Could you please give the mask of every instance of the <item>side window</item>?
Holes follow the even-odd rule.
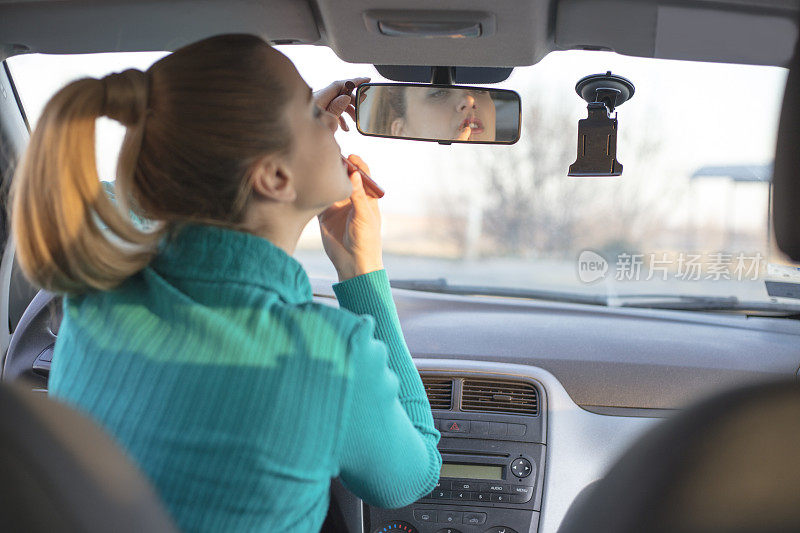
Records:
[[[18,95],[9,71],[7,63],[3,62],[0,72],[0,254],[4,255],[0,271],[0,281],[2,288],[0,294],[1,317],[3,322],[0,334],[0,353],[5,350],[10,339],[9,335],[14,329],[26,307],[37,291],[28,284],[10,253],[7,258],[5,253],[9,227],[6,207],[10,182],[19,156],[23,151],[28,138],[28,129],[27,122],[18,102]]]
[[[14,56],[5,62],[1,83],[6,83],[5,73],[10,73],[22,108],[22,114],[15,98],[12,108],[2,107],[0,122],[5,133],[9,115],[16,112],[19,124],[12,140],[15,144],[14,149],[9,151],[7,135],[0,135],[0,167],[4,180],[1,221],[5,220],[6,196],[13,169],[8,160],[9,153],[21,154],[28,139],[28,129],[23,118],[27,118],[30,128],[34,128],[46,103],[53,94],[69,82],[87,76],[101,76],[133,67],[146,68],[165,53],[116,53],[118,54],[64,55],[51,56],[36,54]],[[0,303],[7,311],[8,331],[12,333],[37,291],[24,276],[16,261],[11,261],[8,267],[11,273],[3,272]],[[124,134],[124,128],[110,119],[100,119],[96,126],[98,172],[102,179],[110,182],[114,180],[117,154]],[[4,95],[0,95],[4,107],[8,102]],[[7,85],[3,85],[3,92],[10,92]],[[5,236],[5,225],[1,228]]]
[[[101,77],[130,68],[146,69],[153,63],[165,55],[165,52],[145,52],[137,53],[126,52],[116,53],[65,55],[26,54],[12,57],[8,61],[10,70],[18,89],[19,95],[31,128],[34,128],[45,105],[52,95],[65,85],[83,77]],[[117,157],[125,131],[124,127],[109,118],[100,118],[96,126],[98,174],[103,181],[114,181]]]

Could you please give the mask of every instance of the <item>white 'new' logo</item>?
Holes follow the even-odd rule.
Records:
[[[578,260],[578,275],[580,280],[585,283],[591,283],[604,278],[608,270],[608,262],[600,255],[595,252],[589,250],[585,250],[580,253]]]

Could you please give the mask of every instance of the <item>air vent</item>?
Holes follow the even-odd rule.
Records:
[[[429,378],[423,377],[422,381],[432,409],[450,410],[452,406],[453,381],[451,379],[435,378]]]
[[[538,391],[533,385],[523,382],[518,382],[482,379],[466,379],[463,383],[461,409],[465,411],[499,412],[512,414],[535,415],[539,413]]]

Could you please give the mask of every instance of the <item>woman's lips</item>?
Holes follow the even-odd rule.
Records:
[[[467,127],[471,127],[471,134],[478,134],[484,132],[484,127],[482,122],[479,118],[475,117],[468,117],[463,120],[459,126],[459,131],[460,131]]]

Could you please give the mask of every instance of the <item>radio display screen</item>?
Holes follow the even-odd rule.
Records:
[[[497,480],[502,480],[502,467],[485,465],[467,464],[443,463],[441,468],[440,477],[474,479]]]

